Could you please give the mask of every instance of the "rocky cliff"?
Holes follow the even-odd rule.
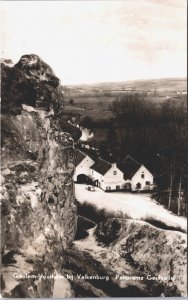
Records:
[[[187,263],[187,237],[185,233],[169,230],[160,229],[145,222],[136,220],[119,218],[108,218],[91,229],[87,230],[88,235],[80,237],[76,237],[71,250],[65,252],[65,256],[63,272],[71,274],[74,278],[71,283],[77,297],[85,295],[89,297],[162,297],[183,296],[187,296],[187,283],[186,279]],[[93,225],[82,219],[82,229],[88,226],[93,227]],[[84,281],[76,274],[87,274]]]
[[[159,296],[186,296],[187,288],[186,276],[187,264],[187,238],[186,234],[177,231],[165,230],[154,227],[146,222],[127,219],[108,219],[108,220],[100,224],[97,228],[95,232],[97,240],[110,247],[111,251],[115,253],[116,258],[114,262],[114,271],[122,275],[127,275],[125,271],[126,265],[128,264],[147,280],[144,280],[148,287],[148,292],[155,293],[154,286]],[[124,281],[118,278],[122,286],[127,284],[127,281]],[[155,294],[150,294],[150,296],[154,296]]]
[[[63,97],[59,90],[59,80],[54,74],[51,68],[36,55],[24,55],[17,64],[13,65],[9,60],[1,63],[2,77],[2,119],[1,123],[2,145],[2,175],[1,179],[2,211],[2,249],[3,273],[2,282],[4,287],[3,295],[7,297],[52,297],[54,292],[55,280],[30,280],[26,279],[16,280],[12,278],[12,270],[7,271],[9,266],[6,261],[16,260],[21,261],[17,271],[22,277],[23,273],[48,274],[60,273],[62,257],[62,253],[73,241],[76,231],[77,218],[74,191],[74,185],[72,179],[74,168],[75,153],[73,140],[69,133],[63,131],[61,126],[63,106]],[[68,290],[69,284],[64,280],[65,288],[60,290],[60,296],[71,296],[72,292]],[[74,139],[78,138],[82,134],[77,131]],[[32,264],[25,264],[28,259]]]

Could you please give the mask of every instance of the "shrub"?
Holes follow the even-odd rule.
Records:
[[[78,212],[79,215],[91,220],[96,223],[99,223],[109,218],[131,218],[126,214],[125,214],[122,212],[111,212],[106,210],[105,208],[101,209],[97,208],[97,206],[86,201],[82,203],[77,202],[77,206]]]
[[[103,243],[103,244],[107,246],[114,242],[116,240],[117,240],[120,234],[121,224],[118,219],[112,218],[110,218],[104,222],[99,224],[96,229],[95,232],[96,237],[98,241]]]
[[[157,220],[151,217],[145,217],[147,218],[142,218],[142,220],[158,228],[166,230],[179,231],[185,233],[185,232],[181,227],[177,226],[178,227],[172,226],[170,226],[163,222],[159,220]]]

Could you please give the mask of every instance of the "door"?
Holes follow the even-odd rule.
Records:
[[[138,182],[136,185],[136,189],[139,190],[141,189],[141,183]]]
[[[87,176],[85,174],[81,174],[77,176],[77,183],[84,184],[82,183],[87,183]]]

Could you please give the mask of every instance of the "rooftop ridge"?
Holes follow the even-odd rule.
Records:
[[[100,157],[96,158],[99,159],[100,159],[104,161],[110,165],[112,166],[112,163],[111,163]]]
[[[76,149],[76,151],[81,152],[83,155],[88,156],[90,156],[79,149]]]
[[[128,154],[123,160],[122,162],[126,161],[127,158],[129,158],[141,166],[142,164],[138,162],[138,161],[133,158]]]

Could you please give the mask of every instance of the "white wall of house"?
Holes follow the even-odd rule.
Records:
[[[73,178],[76,183],[77,179],[77,176],[81,174],[83,174],[87,176],[90,176],[90,171],[91,171],[90,167],[94,164],[94,161],[88,156],[86,156],[77,166],[75,169],[74,175]]]
[[[101,182],[101,188],[105,191],[111,191],[120,190],[124,189],[125,183],[124,181],[103,181],[105,182]]]
[[[111,168],[104,176],[105,181],[113,181],[111,182],[123,181],[124,179],[124,173],[118,169],[115,163],[113,163]]]
[[[92,169],[90,169],[90,179],[91,177],[93,181],[98,180],[100,183],[102,181],[104,176],[101,174]]]
[[[148,190],[152,190],[153,188],[153,176],[149,171],[143,164],[139,169],[134,175],[131,180],[124,180],[124,173],[119,170],[116,165],[117,164],[112,164],[112,166],[106,174],[104,175],[101,174],[90,168],[94,164],[94,161],[88,156],[86,156],[75,169],[74,178],[73,176],[75,183],[77,180],[77,176],[81,174],[84,174],[89,177],[94,181],[98,180],[99,184],[99,187],[105,191],[121,190],[125,189],[126,185],[130,182],[132,191],[140,190],[141,191]],[[138,184],[140,184],[140,187],[138,187]]]
[[[147,169],[144,165],[141,165],[141,166],[137,172],[136,172],[132,178],[131,182],[132,184],[132,191],[138,190],[138,185],[140,182],[140,186],[139,190],[152,190],[153,188],[153,175]]]
[[[124,174],[117,168],[116,164],[112,164],[112,166],[106,174],[102,175],[94,170],[91,169],[91,176],[93,180],[98,180],[99,182],[99,186],[104,190],[110,190],[123,189],[124,187],[125,182],[124,179]]]

